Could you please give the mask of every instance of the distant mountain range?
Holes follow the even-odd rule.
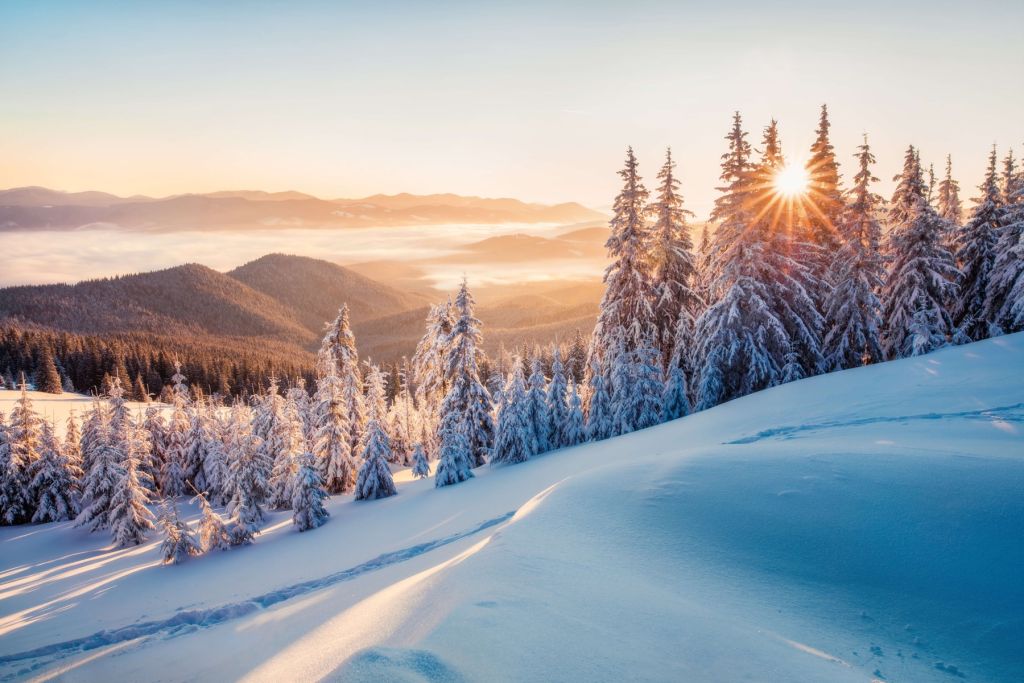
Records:
[[[424,329],[424,321],[431,299],[416,292],[396,289],[344,267],[323,260],[271,253],[225,274],[195,263],[158,271],[63,285],[20,286],[0,289],[0,321],[33,325],[55,331],[104,336],[138,333],[217,345],[221,349],[248,349],[263,342],[294,351],[295,358],[311,360],[327,322],[335,317],[341,304],[347,302],[361,355],[388,362],[411,354]],[[570,286],[564,283],[516,288],[510,295],[478,309],[487,347],[529,345],[567,338],[577,327],[588,333],[593,324],[601,286],[598,282]]]
[[[576,203],[550,205],[527,203],[515,199],[470,197],[451,194],[417,195],[376,195],[359,199],[322,199],[298,192],[227,191],[156,198],[141,196],[123,197],[96,191],[68,193],[39,187],[0,190],[0,230],[66,230],[98,225],[112,225],[135,230],[220,230],[299,227],[306,228],[339,228],[452,223],[456,224],[539,223],[571,224],[605,219],[605,215]]]

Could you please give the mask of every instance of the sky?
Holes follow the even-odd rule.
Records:
[[[1024,3],[1019,0],[830,2],[737,0],[730,2],[377,2],[64,2],[3,0],[0,14],[0,187],[39,185],[65,190],[157,195],[230,189],[299,190],[329,198],[403,192],[447,192],[548,202],[577,201],[599,208],[612,204],[626,145],[633,145],[651,186],[666,146],[672,146],[689,206],[701,217],[710,211],[731,113],[739,109],[755,143],[771,117],[779,119],[785,152],[798,159],[810,145],[821,103],[830,105],[834,144],[847,172],[864,132],[875,148],[884,195],[909,143],[919,146],[924,160],[940,166],[949,152],[966,195],[972,197],[992,143],[1024,152],[1024,39]]]

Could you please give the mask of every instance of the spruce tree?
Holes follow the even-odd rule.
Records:
[[[587,441],[596,441],[605,439],[614,435],[613,424],[613,408],[611,404],[611,397],[606,379],[595,359],[592,363],[590,375],[590,389],[589,393],[586,420],[585,435]]]
[[[562,447],[570,447],[585,442],[583,405],[576,380],[571,380],[568,392],[569,396],[568,412],[562,431]]]
[[[35,378],[35,389],[41,392],[53,394],[60,394],[63,392],[61,379],[55,364],[51,350],[48,348],[44,348],[41,354]]]
[[[146,506],[149,501],[149,493],[141,478],[145,474],[140,474],[137,453],[139,449],[138,440],[130,423],[126,423],[129,434],[125,434],[125,439],[129,444],[121,468],[122,475],[112,495],[110,503],[109,521],[115,545],[120,548],[141,544],[145,540],[146,532],[153,528],[152,515]]]
[[[161,546],[161,555],[164,563],[178,564],[192,557],[199,555],[202,551],[194,533],[186,522],[181,519],[173,499],[164,499],[161,503],[157,523],[164,536]]]
[[[8,524],[29,521],[35,512],[35,503],[39,492],[32,486],[34,473],[38,462],[43,456],[43,422],[35,411],[27,391],[27,386],[23,376],[20,385],[20,396],[10,414],[7,438],[9,451],[8,462],[5,469],[12,480],[2,486],[10,492],[2,497],[7,500],[5,520]]]
[[[412,467],[412,474],[416,479],[420,479],[428,477],[430,473],[429,467],[423,447],[421,443],[416,443],[413,450]]]
[[[74,519],[78,513],[77,489],[77,481],[81,476],[81,472],[64,451],[57,439],[52,426],[47,423],[43,423],[41,447],[41,456],[30,470],[31,480],[30,488],[35,493],[34,504],[34,511],[31,521],[37,523],[65,521]]]
[[[951,155],[947,155],[945,174],[938,187],[937,202],[937,210],[941,218],[945,220],[951,229],[960,226],[962,219],[962,203],[959,196],[959,183],[952,177],[952,166]]]
[[[840,182],[839,167],[830,138],[831,125],[827,105],[822,104],[815,138],[810,150],[810,155],[805,165],[808,182],[806,199],[799,203],[800,221],[803,234],[797,236],[802,242],[796,250],[800,261],[809,268],[812,277],[810,294],[819,310],[824,309],[826,300],[829,294],[828,275],[833,256],[842,247],[841,227],[845,211],[845,203]]]
[[[881,228],[876,216],[882,199],[871,191],[871,185],[877,181],[870,170],[875,161],[866,137],[857,154],[858,170],[848,197],[848,210],[842,222],[842,246],[836,254],[832,268],[832,278],[834,285],[826,304],[826,331],[823,344],[827,371],[834,371],[882,361],[880,303],[877,295],[882,285],[885,274],[883,261],[879,253]]]
[[[10,525],[22,521],[28,514],[29,504],[25,482],[25,470],[20,459],[15,455],[10,442],[10,431],[0,412],[0,522]]]
[[[925,353],[943,345],[953,332],[953,324],[947,306],[955,291],[954,281],[959,275],[950,252],[941,244],[943,221],[927,202],[918,153],[911,145],[906,152],[903,172],[896,177],[897,186],[888,209],[889,232],[888,237],[890,266],[881,296],[884,326],[883,350],[890,359]]]
[[[502,395],[497,417],[497,432],[491,456],[491,464],[513,464],[523,462],[536,455],[536,447],[535,432],[530,421],[529,406],[521,362],[515,362]]]
[[[996,151],[993,145],[985,178],[979,187],[980,196],[974,200],[975,206],[967,223],[957,230],[954,239],[955,257],[960,269],[956,296],[951,307],[953,322],[960,334],[973,341],[984,339],[989,336],[990,322],[985,315],[985,303],[996,255],[998,237],[1004,214],[1004,208],[999,186],[996,164]]]
[[[441,407],[440,424],[455,423],[466,439],[472,468],[484,464],[494,440],[494,426],[490,394],[481,382],[479,369],[483,354],[480,348],[481,343],[480,322],[474,315],[474,300],[464,279],[454,303],[455,319],[447,347],[445,375],[449,388]],[[450,428],[439,434],[443,438],[443,433],[452,433]]]
[[[552,373],[547,389],[547,412],[548,416],[547,431],[547,443],[550,449],[557,449],[566,445],[564,438],[564,431],[569,411],[566,378],[560,351],[556,345],[553,352]]]
[[[219,515],[213,509],[205,495],[193,489],[196,494],[192,501],[200,504],[201,518],[199,526],[199,544],[202,552],[208,552],[215,549],[225,550],[231,545],[231,534]]]
[[[984,316],[992,325],[992,334],[1011,333],[1024,330],[1024,173],[1014,173],[1004,179],[1004,195],[1008,198],[1002,212],[997,247],[990,280],[987,289]]]
[[[440,441],[440,452],[437,466],[435,472],[435,487],[439,488],[461,482],[474,477],[471,465],[471,457],[468,440],[458,424],[442,424],[442,435]]]
[[[233,494],[228,506],[229,522],[228,527],[232,545],[248,545],[260,532],[260,526],[265,518],[263,507],[269,496],[269,484],[267,480],[267,471],[254,443],[250,425],[240,406],[236,405],[232,410],[228,442],[230,443],[228,465]]]
[[[777,272],[773,251],[780,247],[771,229],[772,221],[764,218],[771,213],[772,203],[756,196],[770,185],[771,170],[781,162],[776,140],[767,137],[764,162],[756,170],[750,162],[751,150],[737,112],[728,136],[729,149],[723,157],[721,195],[716,201],[712,219],[718,224],[713,237],[711,271],[715,274],[710,290],[717,299],[698,319],[695,352],[698,370],[697,409],[704,409],[782,382],[787,357],[794,351],[786,323],[780,319],[777,306],[777,282],[783,275]],[[787,258],[788,246],[778,258]],[[771,126],[767,134],[775,135]],[[756,210],[767,212],[760,216]]]
[[[358,472],[355,493],[355,500],[370,500],[392,496],[397,492],[388,463],[390,456],[390,448],[387,435],[376,419],[372,419],[367,426],[367,434],[363,454],[363,463]]]
[[[325,375],[318,380],[314,411],[316,427],[312,446],[315,459],[327,490],[332,494],[351,492],[355,485],[357,467],[352,455],[350,443],[349,411],[344,400],[344,386],[335,366],[331,366]]]
[[[349,447],[351,452],[358,452],[361,439],[366,426],[366,418],[364,413],[363,388],[355,339],[350,327],[348,307],[345,303],[325,336],[318,357],[318,373],[321,377],[326,375],[329,367],[333,365],[342,382],[347,420],[349,427]]]
[[[533,434],[533,441],[536,445],[536,453],[542,453],[550,450],[549,439],[549,431],[550,420],[547,400],[546,381],[543,370],[543,365],[538,353],[535,353],[531,363],[531,372],[528,381],[526,401],[527,407],[527,418]]]
[[[696,280],[696,265],[687,217],[694,215],[683,207],[683,199],[679,192],[679,182],[675,175],[675,163],[668,148],[665,161],[657,176],[659,183],[655,200],[648,209],[653,222],[650,231],[648,251],[656,329],[654,344],[665,361],[671,360],[674,346],[678,341],[688,347],[696,316],[703,307],[703,302],[694,287]]]
[[[329,515],[324,507],[323,502],[327,494],[323,487],[323,481],[317,468],[313,454],[306,450],[298,459],[298,468],[292,488],[292,498],[291,505],[293,512],[293,523],[300,532],[318,527],[325,523]]]
[[[174,361],[175,372],[172,378],[172,408],[166,431],[166,442],[165,457],[160,474],[160,488],[163,495],[171,497],[185,494],[186,489],[186,465],[188,457],[188,434],[190,427],[190,421],[187,412],[189,401],[188,392],[179,362]]]
[[[305,448],[303,423],[299,407],[294,396],[286,399],[280,421],[273,435],[274,439],[273,463],[270,479],[270,497],[269,502],[272,507],[279,510],[290,509],[293,494],[292,487],[298,467],[298,459],[307,449]]]

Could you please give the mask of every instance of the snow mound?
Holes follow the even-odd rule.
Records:
[[[126,551],[109,550],[106,539],[63,524],[0,529],[0,678],[60,677],[67,680],[151,679],[348,680],[358,681],[585,680],[1024,681],[1024,495],[1024,335],[1014,335],[920,357],[795,382],[636,434],[552,453],[520,465],[481,469],[476,479],[444,489],[398,475],[399,496],[369,503],[332,498],[328,524],[307,534],[292,531],[286,515],[274,516],[253,547],[217,553],[174,567],[158,566],[156,541]]]

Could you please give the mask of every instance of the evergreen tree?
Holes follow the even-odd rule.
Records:
[[[903,172],[896,177],[897,186],[888,210],[890,267],[882,293],[882,317],[885,323],[883,349],[889,358],[904,357],[928,352],[942,345],[953,332],[952,321],[947,308],[955,289],[953,280],[959,275],[951,255],[942,244],[942,220],[927,202],[917,151],[911,146],[906,153]]]
[[[456,318],[450,335],[445,359],[447,364],[445,374],[449,389],[442,404],[440,417],[442,429],[446,423],[456,424],[466,440],[469,450],[471,467],[476,467],[484,464],[494,440],[491,396],[480,380],[479,364],[482,359],[480,322],[474,315],[474,300],[464,279],[454,303]],[[453,432],[451,428],[438,433],[443,445],[443,434]]]
[[[526,411],[529,424],[533,434],[532,442],[536,444],[535,453],[539,454],[551,449],[549,442],[549,431],[550,419],[547,401],[546,381],[543,370],[543,365],[539,356],[536,352],[531,362],[531,373],[529,377],[526,400]]]
[[[186,522],[180,519],[176,505],[172,499],[164,499],[161,503],[157,522],[164,536],[161,546],[161,555],[164,563],[178,564],[202,552],[194,533]]]
[[[217,549],[223,550],[228,548],[231,544],[231,534],[219,515],[214,511],[205,495],[193,489],[196,494],[192,500],[200,505],[201,513],[201,520],[199,526],[199,545],[203,553]]]
[[[82,473],[68,457],[57,440],[51,425],[43,423],[41,456],[30,470],[31,480],[30,489],[35,492],[33,523],[39,523],[63,521],[74,519],[78,513],[78,503],[76,494],[77,482]]]
[[[397,493],[388,463],[391,453],[387,435],[376,419],[372,419],[367,426],[367,436],[363,453],[363,463],[359,470],[356,484],[355,495],[355,500],[370,500],[392,496]]]
[[[17,523],[25,518],[28,514],[29,505],[25,483],[24,468],[20,459],[12,449],[10,441],[10,432],[0,412],[0,522],[8,525]]]
[[[67,460],[69,466],[73,468],[76,472],[76,479],[80,477],[82,472],[81,434],[74,410],[69,412],[69,414],[66,425],[62,451]]]
[[[947,223],[951,229],[960,225],[962,220],[962,203],[959,196],[959,184],[952,176],[952,168],[951,155],[947,155],[944,179],[939,183],[938,190],[937,209],[939,214]]]
[[[992,325],[992,334],[1010,333],[1024,330],[1024,172],[1004,178],[1004,193],[1008,198],[1002,213],[995,259],[987,289],[984,316]]]
[[[568,411],[562,431],[562,447],[570,447],[585,442],[583,405],[576,381],[571,379],[569,389],[569,398]]]
[[[703,313],[697,324],[695,356],[698,360],[698,410],[781,383],[787,356],[794,350],[789,332],[776,307],[775,281],[782,278],[772,253],[779,246],[770,231],[771,221],[754,213],[757,204],[756,193],[763,190],[763,184],[781,159],[776,140],[766,137],[765,159],[756,173],[750,162],[751,151],[738,112],[727,138],[730,150],[722,157],[722,194],[716,201],[712,219],[718,224],[714,234],[711,269],[715,276],[710,289],[718,300]],[[785,259],[788,248],[778,256]]]
[[[150,456],[147,462],[140,463],[140,468],[153,480],[155,489],[159,483],[161,470],[167,459],[167,429],[162,408],[156,405],[150,405],[146,410],[143,425],[148,443],[148,449]]]
[[[690,230],[686,217],[694,215],[683,207],[683,200],[679,192],[679,182],[675,175],[675,165],[669,148],[666,153],[666,160],[657,177],[660,182],[655,201],[649,208],[653,223],[650,232],[649,254],[656,329],[654,345],[666,362],[672,357],[672,350],[679,336],[683,336],[682,343],[688,346],[695,322],[694,316],[703,309],[703,302],[694,287],[697,277]]]
[[[595,360],[592,364],[590,375],[590,388],[585,433],[587,441],[596,441],[608,438],[614,435],[613,414],[611,399],[606,380]]]
[[[685,375],[681,367],[670,365],[666,374],[662,399],[662,415],[665,421],[673,420],[685,416],[689,413],[688,388]]]
[[[358,352],[356,348],[355,339],[350,327],[348,305],[344,304],[324,339],[318,357],[318,376],[326,376],[329,365],[334,365],[342,383],[347,420],[349,427],[349,444],[350,452],[358,452],[361,438],[366,427],[366,417],[364,412],[362,379],[359,370]]]
[[[131,434],[124,435],[130,445],[121,466],[122,475],[110,500],[109,522],[115,544],[120,548],[141,544],[145,539],[146,531],[153,529],[152,516],[146,505],[149,501],[149,492],[140,478],[146,476],[138,470],[139,461],[136,454],[139,449],[135,432],[129,422],[126,428]]]
[[[515,362],[502,395],[502,400],[498,409],[496,438],[491,457],[492,464],[512,464],[523,462],[536,455],[536,445],[535,432],[530,420],[529,405],[521,362]]]
[[[292,488],[293,494],[291,505],[293,512],[293,523],[300,532],[321,526],[326,521],[329,514],[324,507],[323,502],[327,495],[323,487],[323,481],[315,463],[313,454],[307,451],[300,456],[298,468]]]
[[[619,173],[624,184],[613,205],[613,216],[610,222],[611,234],[606,244],[611,262],[604,274],[605,288],[592,338],[591,355],[604,365],[608,362],[608,351],[618,330],[637,330],[644,332],[657,329],[648,251],[650,236],[646,219],[648,193],[638,172],[638,163],[631,147],[627,151],[625,166]],[[627,351],[637,348],[642,339],[624,339]],[[540,452],[547,450],[546,438],[539,438]]]
[[[996,256],[998,236],[1004,212],[996,168],[996,151],[993,145],[985,178],[979,188],[981,194],[975,200],[975,206],[967,223],[957,230],[954,241],[955,255],[960,271],[956,296],[951,307],[953,322],[962,335],[975,342],[988,337],[990,325],[985,316],[985,303]]]
[[[473,477],[468,440],[458,424],[442,424],[442,431],[439,461],[435,473],[435,487],[441,487],[459,483]]]
[[[356,464],[352,456],[349,438],[350,433],[349,414],[344,398],[344,387],[335,367],[331,366],[326,374],[318,380],[314,411],[316,426],[313,444],[313,452],[327,490],[331,493],[347,493],[354,489],[356,477]]]
[[[566,379],[560,351],[556,346],[553,352],[552,373],[547,389],[547,406],[548,422],[546,426],[547,432],[547,443],[550,449],[557,449],[567,445],[564,440],[564,431],[569,411]]]
[[[2,485],[6,492],[0,495],[5,503],[5,522],[10,524],[28,521],[33,516],[39,493],[32,485],[34,472],[38,462],[43,457],[43,423],[34,409],[28,395],[26,383],[23,376],[20,385],[20,396],[10,414],[7,436],[9,454],[4,469],[4,476],[12,479]]]
[[[148,403],[152,400],[147,390],[140,374],[136,374],[134,382],[132,386],[132,399],[139,402]]]
[[[584,381],[587,365],[587,344],[579,328],[576,327],[566,360],[566,370],[574,381],[578,384]],[[501,380],[504,381],[504,375]]]
[[[95,442],[91,442],[89,447],[88,468],[85,472],[83,481],[81,510],[75,522],[79,526],[87,526],[92,532],[108,528],[110,524],[110,510],[113,498],[124,474],[120,461],[122,455],[115,446],[111,433],[111,414],[105,410],[95,410],[96,422],[89,427],[95,430]]]
[[[172,497],[184,494],[186,489],[186,465],[188,458],[188,433],[190,429],[190,422],[187,411],[189,401],[185,378],[181,371],[181,363],[174,361],[175,372],[172,378],[172,408],[166,431],[165,458],[161,470],[160,490],[164,496]]]
[[[413,462],[412,473],[415,478],[420,479],[428,477],[430,473],[429,469],[429,465],[426,458],[425,452],[421,443],[416,443],[413,450]]]
[[[870,169],[875,160],[865,137],[857,155],[859,169],[849,194],[848,211],[842,223],[843,245],[836,254],[832,269],[833,289],[827,301],[824,346],[826,368],[831,371],[882,361],[881,336],[880,302],[877,295],[882,285],[885,272],[879,251],[881,228],[876,216],[882,199],[871,191],[871,184],[877,182]]]
[[[276,446],[270,480],[270,505],[279,510],[290,509],[293,493],[292,488],[298,468],[298,460],[305,449],[303,424],[297,401],[292,397],[285,400],[284,410],[273,442]]]
[[[660,423],[663,397],[662,366],[659,353],[652,338],[648,335],[639,347],[633,352],[631,360],[633,365],[631,389],[629,396],[630,423],[633,429],[643,429]]]
[[[795,250],[798,260],[809,268],[808,292],[818,310],[824,310],[830,291],[828,276],[833,256],[843,245],[840,231],[846,207],[840,182],[839,167],[830,138],[831,123],[829,119],[827,105],[823,104],[820,111],[819,122],[805,167],[808,182],[806,199],[797,204],[801,227],[796,236],[800,241]]]
[[[45,347],[41,355],[35,379],[35,387],[37,391],[53,394],[61,394],[63,390],[60,376],[57,369],[50,349]]]

